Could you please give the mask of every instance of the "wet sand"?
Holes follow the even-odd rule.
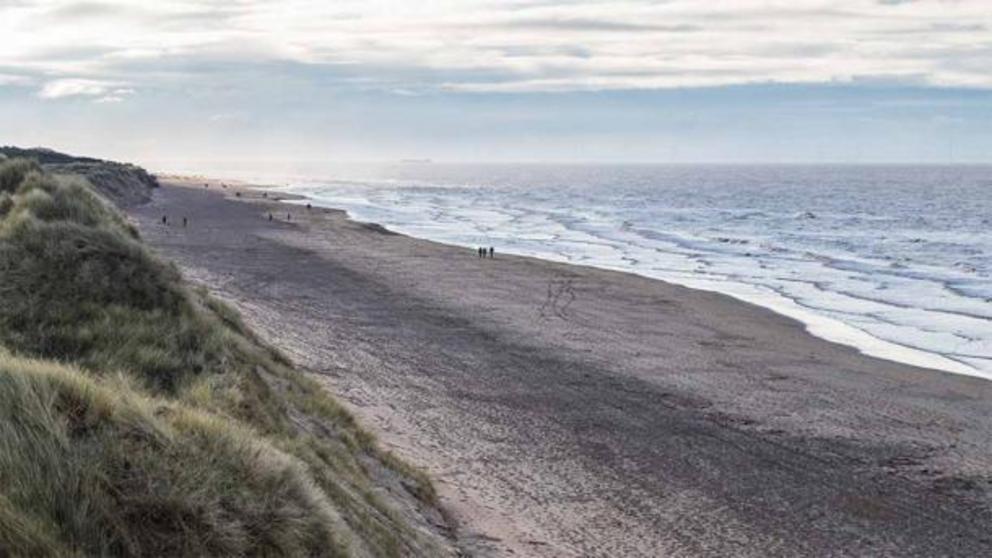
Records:
[[[254,190],[203,186],[202,179],[193,183],[166,182],[150,203],[130,210],[146,240],[165,257],[175,260],[187,277],[236,305],[253,326],[321,380],[398,454],[430,471],[458,528],[459,545],[470,554],[506,556],[988,556],[992,548],[992,382],[878,360],[810,336],[797,322],[724,296],[621,273],[500,255],[482,261],[474,251],[418,240],[348,220],[343,212],[275,203]],[[160,225],[163,213],[176,222],[188,216],[189,227]]]

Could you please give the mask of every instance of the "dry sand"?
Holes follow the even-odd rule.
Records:
[[[149,204],[131,210],[146,240],[193,279],[236,305],[252,325],[318,377],[398,454],[428,470],[436,480],[444,504],[458,522],[458,542],[469,554],[510,556],[992,556],[992,382],[876,360],[808,335],[797,322],[727,297],[621,273],[505,256],[480,261],[475,252],[398,235],[348,220],[342,212],[279,204],[241,186],[204,188],[201,181],[165,183]],[[160,225],[163,213],[176,222],[188,216],[189,227]]]

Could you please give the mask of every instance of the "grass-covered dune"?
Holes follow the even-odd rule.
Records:
[[[234,311],[201,291],[188,288],[175,268],[150,254],[131,225],[82,178],[51,175],[31,160],[0,160],[0,555],[113,555],[158,556],[192,555],[385,556],[438,554],[441,538],[426,526],[440,520],[429,481],[396,459],[378,450],[373,440],[320,387],[294,369],[291,363],[248,331]]]
[[[0,155],[10,159],[25,159],[38,163],[47,173],[61,175],[73,175],[83,177],[98,193],[118,206],[126,207],[147,202],[151,197],[152,190],[158,186],[157,179],[142,168],[132,164],[75,156],[43,148],[32,148],[28,149],[9,146],[0,146]]]

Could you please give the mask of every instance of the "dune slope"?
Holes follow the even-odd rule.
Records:
[[[134,227],[85,179],[46,173],[36,162],[14,159],[0,162],[0,555],[281,555],[370,556],[435,555],[448,553],[431,485],[423,475],[378,448],[372,438],[316,384],[299,373],[288,360],[249,331],[232,309],[185,285],[176,268],[147,251]]]

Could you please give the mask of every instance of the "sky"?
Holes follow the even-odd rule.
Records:
[[[0,144],[41,145],[76,153],[168,166],[174,162],[323,160],[352,161],[428,158],[440,161],[685,162],[992,162],[992,0],[506,0],[220,1],[136,2],[0,0]]]

